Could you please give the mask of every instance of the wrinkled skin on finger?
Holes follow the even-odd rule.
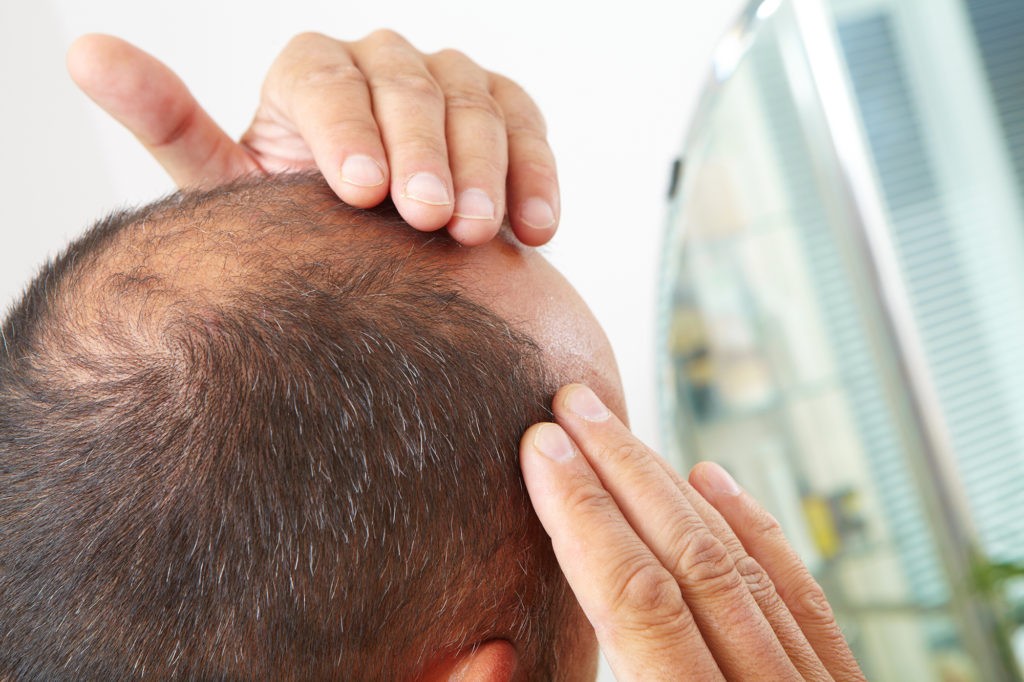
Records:
[[[864,679],[819,588],[767,514],[718,465],[702,464],[692,474],[693,485],[678,476],[663,459],[640,442],[586,385],[569,385],[557,393],[552,406],[557,423],[534,425],[524,436],[521,446],[522,471],[536,510],[552,540],[555,553],[619,680],[644,679],[663,674],[676,678],[747,680],[764,679]]]

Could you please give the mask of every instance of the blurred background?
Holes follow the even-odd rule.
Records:
[[[717,48],[707,89],[684,144],[673,189],[660,294],[658,363],[665,447],[683,462],[717,459],[772,510],[822,583],[869,680],[1016,680],[1024,650],[1024,333],[1024,2],[1004,0],[767,0],[751,4]]]
[[[78,93],[64,72],[63,54],[76,36],[95,30],[125,37],[171,65],[228,133],[237,136],[249,125],[265,70],[291,36],[308,29],[351,40],[380,27],[393,27],[425,51],[454,47],[526,86],[546,115],[562,179],[562,229],[545,253],[573,282],[601,320],[618,355],[635,432],[685,468],[703,458],[720,461],[773,512],[823,585],[870,680],[1015,680],[1024,654],[1024,519],[1024,68],[1024,3],[1019,0],[807,0],[635,2],[628,6],[525,1],[497,4],[452,0],[362,3],[180,0],[172,5],[115,0],[0,2],[3,163],[0,167],[0,303],[6,308],[41,262],[108,209],[165,194],[174,187],[134,140]]]

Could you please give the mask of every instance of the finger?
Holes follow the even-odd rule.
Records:
[[[356,64],[368,80],[374,112],[388,158],[391,178],[391,195],[400,214],[412,226],[421,230],[436,230],[448,224],[453,214],[453,192],[445,130],[445,103],[440,87],[428,70],[420,53],[400,36],[391,31],[377,31],[361,41],[349,45]]]
[[[557,228],[560,218],[560,197],[554,156],[546,138],[546,125],[540,111],[530,97],[515,82],[496,74],[491,74],[491,92],[505,116],[508,141],[508,201],[510,221],[517,236],[524,244],[535,246],[548,242]]]
[[[464,55],[454,50],[445,50],[428,58],[428,67],[444,93],[445,103],[445,127],[449,161],[454,185],[454,216],[448,226],[449,233],[458,241],[469,246],[485,243],[496,235],[504,218],[505,183],[508,167],[508,141],[501,109],[490,93],[488,74]]]
[[[824,682],[832,679],[805,636],[796,620],[778,593],[770,577],[755,559],[749,555],[732,529],[717,510],[689,483],[680,477],[664,459],[659,459],[659,463],[697,512],[707,527],[724,545],[732,558],[737,570],[747,585],[758,606],[771,626],[783,648],[804,680],[819,680]]]
[[[594,628],[607,658],[618,679],[724,679],[702,637],[674,579],[637,536],[595,474],[558,425],[542,424],[531,427],[521,440],[521,462],[524,478],[535,509],[549,536],[560,565],[581,606]]]
[[[252,125],[242,139],[263,157],[282,159],[284,165],[293,164],[298,152],[292,148],[274,149],[275,140],[293,144],[295,140],[305,140],[316,164],[332,188],[342,200],[351,205],[364,208],[377,205],[388,196],[387,159],[373,111],[367,83],[344,44],[317,33],[305,33],[293,38],[272,66],[264,85],[260,109]],[[297,136],[265,135],[265,130],[295,129]]]
[[[199,105],[182,82],[169,68],[147,53],[113,36],[90,34],[81,37],[74,42],[67,54],[67,68],[73,80],[91,99],[134,134],[179,186],[212,186],[258,170],[257,162],[221,129]]]
[[[779,594],[803,631],[818,657],[835,679],[855,680],[864,678],[837,624],[833,613],[822,590],[785,537],[777,521],[748,494],[741,490],[727,473],[717,464],[703,463],[696,466],[690,476],[691,482],[715,507],[734,530],[745,548],[764,568],[774,583]]]
[[[723,673],[730,679],[751,679],[759,675],[769,679],[796,679],[798,673],[754,599],[722,542],[712,534],[661,465],[658,456],[647,448],[603,405],[588,387],[570,384],[556,395],[553,406],[556,417],[582,451],[636,533],[675,578],[702,634]]]

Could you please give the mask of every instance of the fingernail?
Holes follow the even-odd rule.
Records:
[[[373,159],[367,156],[357,154],[347,158],[341,167],[341,177],[343,182],[362,187],[372,187],[381,185],[385,180],[385,175],[381,166]]]
[[[524,201],[521,206],[520,217],[523,222],[530,227],[537,229],[546,229],[552,227],[555,222],[555,218],[553,210],[549,204],[542,199],[534,197]]]
[[[575,450],[564,431],[555,424],[542,424],[535,434],[533,444],[536,450],[553,461],[564,462],[571,460],[575,455]]]
[[[440,179],[431,173],[421,172],[411,176],[406,183],[403,195],[404,197],[430,205],[440,206],[450,204],[450,199],[447,189]]]
[[[705,476],[708,483],[716,493],[732,496],[736,496],[740,494],[741,490],[735,481],[721,466],[716,463],[709,463],[705,465]]]
[[[462,192],[456,200],[454,211],[455,216],[463,218],[481,220],[493,220],[495,216],[495,205],[484,191],[477,189],[469,189]]]
[[[602,422],[609,418],[611,413],[589,387],[580,385],[572,390],[565,399],[566,405],[570,410],[587,421],[596,422]]]

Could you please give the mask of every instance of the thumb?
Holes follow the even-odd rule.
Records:
[[[67,53],[67,67],[71,78],[86,95],[133,133],[179,186],[211,186],[260,169],[256,161],[224,132],[200,106],[181,80],[165,65],[147,53],[116,37],[99,34],[88,34],[77,39]]]

